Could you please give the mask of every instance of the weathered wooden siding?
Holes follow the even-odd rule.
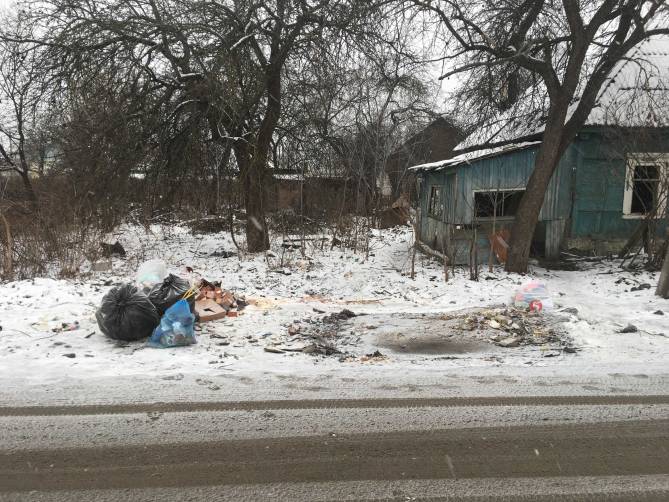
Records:
[[[537,148],[533,147],[494,157],[478,160],[469,165],[458,166],[458,200],[455,218],[456,222],[464,224],[474,223],[474,191],[479,190],[512,189],[524,189],[534,166]],[[547,191],[539,220],[548,220],[566,218],[569,213],[568,198],[570,171],[567,160],[563,159],[552,179]]]
[[[652,135],[642,134],[635,138],[629,135],[616,134],[596,129],[582,132],[571,146],[577,154],[573,215],[570,236],[575,239],[606,240],[628,238],[639,223],[639,219],[628,219],[623,217],[623,198],[625,186],[626,156],[628,152],[669,152],[669,130]],[[658,231],[662,230],[663,222],[658,221]]]
[[[474,223],[474,193],[478,190],[524,189],[534,165],[537,148],[533,147],[498,156],[475,161],[470,164],[460,165],[439,171],[429,171],[422,174],[422,181],[420,205],[421,209],[421,239],[429,245],[444,246],[457,256],[458,262],[466,261],[463,251],[468,245],[453,241],[452,230],[449,226],[467,226]],[[558,237],[557,228],[565,229],[564,221],[569,217],[571,176],[574,164],[574,156],[570,149],[562,160],[550,183],[540,215],[540,221],[561,220],[560,225],[552,227],[550,248],[559,248],[561,241],[561,234],[557,243],[552,241]],[[439,220],[427,214],[430,187],[436,185],[442,187],[443,216]],[[483,260],[487,260],[487,239],[483,234],[479,239],[479,257]]]

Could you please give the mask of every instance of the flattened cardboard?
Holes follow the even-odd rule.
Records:
[[[212,299],[203,299],[195,302],[195,311],[199,316],[200,322],[204,322],[216,320],[224,318],[227,316],[227,311]]]

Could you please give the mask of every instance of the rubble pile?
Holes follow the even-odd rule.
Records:
[[[533,345],[537,346],[555,344],[570,347],[570,341],[566,337],[566,333],[560,325],[564,320],[560,317],[513,307],[500,307],[489,309],[479,310],[465,314],[459,314],[441,317],[445,320],[455,319],[459,321],[456,326],[459,330],[479,333],[488,337],[489,341],[501,347],[516,347],[526,345]]]
[[[239,311],[246,307],[247,303],[244,298],[236,296],[232,292],[222,289],[220,281],[212,282],[202,279],[197,288],[197,294],[195,304],[195,310],[199,321],[203,322],[217,320],[226,317],[237,317]]]

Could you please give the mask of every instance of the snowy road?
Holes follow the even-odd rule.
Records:
[[[383,399],[174,403],[6,408],[0,410],[0,430],[4,431],[0,459],[0,500],[311,500],[360,500],[385,499],[408,500],[452,496],[454,500],[518,500],[520,494],[534,500],[587,500],[666,500],[669,496],[669,396],[594,396]]]

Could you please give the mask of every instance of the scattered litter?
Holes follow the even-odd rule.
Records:
[[[209,255],[211,257],[218,257],[226,259],[229,258],[236,256],[237,253],[225,250],[226,249],[218,249],[220,250],[216,250]]]
[[[264,351],[269,353],[284,354],[285,352],[284,350],[272,347],[264,347]]]
[[[104,334],[113,339],[127,341],[139,340],[148,337],[161,320],[154,306],[146,295],[131,284],[126,284],[112,289],[103,297],[101,305],[96,314],[96,319],[101,330]]]
[[[303,348],[302,352],[306,354],[318,355],[322,355],[329,356],[337,354],[342,354],[342,352],[333,345],[325,343],[314,343]]]
[[[639,291],[647,289],[651,289],[651,284],[647,283],[642,283],[635,287],[633,287],[629,290],[632,291]]]
[[[377,350],[372,353],[367,354],[361,357],[360,360],[362,362],[387,360],[387,357],[378,350]]]
[[[344,309],[337,313],[333,313],[323,319],[324,322],[334,322],[338,321],[347,320],[357,316],[358,315],[348,309]]]
[[[170,347],[191,345],[196,343],[196,339],[194,331],[194,322],[195,316],[191,313],[188,301],[181,299],[168,308],[162,318],[158,327],[156,327],[148,343],[149,346],[163,348]]]
[[[74,331],[80,329],[80,325],[78,321],[74,321],[73,323],[62,323],[61,326],[52,329],[51,331],[55,333]]]
[[[499,346],[508,348],[512,347],[516,347],[520,345],[521,338],[519,337],[511,336],[513,337],[507,337],[500,340],[496,342]]]

